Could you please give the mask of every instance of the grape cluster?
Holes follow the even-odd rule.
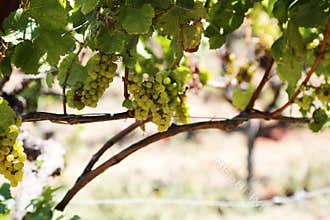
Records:
[[[130,94],[130,99],[123,102],[123,106],[130,110],[134,110],[135,118],[138,120],[146,120],[150,114],[152,117],[152,122],[156,124],[160,132],[167,130],[171,122],[172,116],[175,115],[178,123],[187,123],[189,120],[188,108],[186,104],[185,92],[185,88],[184,86],[190,75],[190,70],[182,67],[172,71],[164,71],[153,74],[130,74],[128,78],[128,90]]]
[[[67,102],[70,107],[75,108],[79,110],[83,109],[85,106],[81,99],[83,97],[81,96],[83,89],[83,84],[81,83],[76,83],[74,87],[73,87],[69,90],[68,91],[66,95],[67,99]]]
[[[69,106],[74,108],[81,109],[87,106],[95,108],[99,100],[109,86],[116,74],[117,65],[113,62],[115,58],[113,55],[97,54],[92,58],[92,62],[96,62],[95,68],[89,71],[87,78],[84,84],[78,82],[72,89],[68,91],[67,96]]]
[[[330,84],[326,83],[325,83],[321,85],[315,89],[315,93],[319,100],[325,103],[329,103],[330,101]]]
[[[16,140],[20,132],[20,127],[21,121],[17,120],[15,121],[14,117],[14,113],[8,105],[3,105],[4,101],[1,97],[0,102],[1,103],[0,110],[0,114],[6,117],[1,120],[6,120],[7,123],[2,124],[0,131],[0,173],[4,175],[6,179],[8,179],[13,187],[17,186],[17,184],[21,181],[23,176],[23,172],[24,162],[27,158],[26,153],[25,155],[22,141]]]
[[[249,83],[251,81],[256,69],[252,62],[246,62],[240,66],[238,71],[236,75],[236,80],[237,78],[238,83],[246,82]]]
[[[295,101],[296,103],[300,108],[302,110],[306,112],[308,112],[311,108],[313,104],[314,100],[314,97],[310,95],[304,94],[303,96]]]

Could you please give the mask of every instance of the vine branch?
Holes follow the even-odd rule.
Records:
[[[23,123],[24,122],[49,121],[53,123],[64,124],[71,124],[69,125],[77,124],[81,124],[97,122],[116,120],[131,118],[132,114],[131,115],[129,111],[125,112],[124,112],[112,114],[105,113],[95,114],[90,114],[78,115],[70,114],[64,115],[66,114],[60,114],[45,112],[36,112],[28,113],[22,116]]]
[[[134,116],[130,110],[125,112],[111,114],[109,113],[82,114],[82,115],[71,114],[63,115],[65,114],[60,114],[45,112],[33,112],[25,114],[21,116],[23,122],[29,122],[48,121],[59,124],[67,124],[71,125],[78,124],[82,124],[107,121],[118,120],[133,118]],[[270,113],[266,113],[253,109],[249,111],[249,119],[255,119],[274,120],[292,123],[307,123],[311,120],[307,118],[303,118],[280,116],[274,116]],[[243,113],[241,113],[242,117],[241,119],[246,119],[246,116],[243,116]]]
[[[168,130],[164,132],[159,132],[145,138],[133,144],[116,154],[106,161],[94,169],[85,174],[82,178],[79,179],[58,204],[56,207],[57,210],[63,211],[67,205],[78,192],[91,181],[102,173],[109,168],[117,164],[133,153],[153,143],[166,138],[185,132],[203,129],[219,129],[225,131],[229,131],[237,127],[241,124],[253,118],[259,118],[269,120],[273,119],[276,120],[285,121],[293,123],[304,123],[309,122],[309,119],[303,118],[293,118],[281,116],[272,117],[270,114],[263,113],[256,110],[249,112],[243,112],[235,117],[231,119],[222,120],[214,121],[209,121],[199,122],[182,125],[178,125],[172,124]]]
[[[245,109],[245,111],[248,111],[253,108],[253,107],[263,88],[267,82],[270,78],[269,76],[273,65],[274,63],[274,59],[272,58],[263,76],[263,77],[258,86],[252,95],[252,96],[249,101]]]
[[[130,125],[126,128],[122,130],[117,134],[108,140],[92,157],[86,166],[84,170],[80,176],[78,177],[77,182],[79,182],[87,173],[91,171],[93,167],[102,155],[117,142],[122,139],[137,128],[147,122],[145,121],[137,121]]]
[[[281,107],[272,113],[272,116],[277,116],[281,114],[284,110],[292,104],[293,104],[295,100],[301,92],[302,88],[307,85],[308,82],[312,75],[316,70],[321,60],[325,50],[328,38],[329,38],[330,26],[330,19],[329,17],[327,24],[326,29],[324,33],[324,37],[320,48],[319,53],[310,69],[307,73],[305,78],[298,88],[292,96],[288,101],[287,103],[286,103]]]

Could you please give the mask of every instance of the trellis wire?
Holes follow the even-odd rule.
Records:
[[[296,192],[293,196],[287,197],[282,197],[278,196],[271,198],[273,199],[265,200],[230,201],[203,200],[188,199],[184,199],[156,198],[119,198],[99,200],[94,200],[80,201],[72,202],[72,204],[77,205],[136,205],[141,204],[164,205],[170,205],[193,206],[202,206],[215,207],[238,208],[249,208],[268,207],[282,205],[286,205],[294,203],[302,202],[315,197],[330,195],[330,187],[325,188],[321,188],[310,192],[304,191],[300,191]]]

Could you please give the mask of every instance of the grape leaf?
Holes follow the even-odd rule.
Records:
[[[3,62],[0,62],[0,75],[1,77],[5,76],[9,76],[11,74],[12,70],[10,58],[8,55],[1,61]]]
[[[179,30],[180,20],[179,13],[177,13],[176,8],[172,8],[165,13],[163,15],[156,18],[155,25],[158,30],[160,35],[170,35],[168,36],[175,35],[173,36],[179,35]]]
[[[81,218],[77,215],[75,215],[68,220],[80,220]]]
[[[290,1],[286,0],[277,0],[275,4],[272,12],[273,12],[274,17],[277,18],[280,23],[283,23],[287,21],[288,17],[288,8],[290,4]]]
[[[97,5],[99,1],[100,0],[76,0],[75,3],[75,8],[80,8],[81,6],[81,11],[85,14],[86,14],[92,11]]]
[[[303,63],[292,60],[290,61],[292,62],[283,62],[278,64],[277,67],[277,73],[282,81],[287,81],[290,87],[291,85],[293,88],[297,85],[296,84],[301,77],[301,72],[303,67]]]
[[[234,90],[232,100],[233,107],[234,106],[239,109],[244,110],[247,105],[254,91],[252,87],[251,87],[247,90],[243,90],[238,88]]]
[[[297,61],[305,61],[306,57],[306,52],[304,39],[303,38],[299,31],[299,27],[294,23],[290,21],[289,23],[288,21],[287,29],[285,34],[285,38],[287,42],[287,47],[289,47],[291,54],[292,52],[293,58]],[[287,55],[285,56],[288,58],[289,58]]]
[[[71,53],[65,57],[61,62],[59,68],[58,79],[61,86],[63,86],[65,81],[66,75],[67,74],[69,74],[68,77],[66,84],[67,85],[71,87],[75,86],[76,83],[84,83],[86,79],[88,72],[88,67],[83,67],[79,62],[76,56],[76,54],[72,53]]]
[[[44,28],[39,30],[39,34],[38,38],[34,41],[34,45],[40,49],[40,51],[41,51],[47,55],[46,59],[50,65],[55,66],[56,66],[59,60],[60,56],[65,54],[68,51],[74,48],[74,42],[70,35],[66,35],[62,36],[56,32],[53,32],[47,29],[44,29]]]
[[[201,22],[200,21],[196,21],[198,22],[195,22],[191,25],[184,25],[182,28],[182,33],[183,49],[188,52],[193,52],[197,51],[201,40],[201,36],[203,31],[204,30]]]
[[[11,184],[5,183],[1,185],[0,190],[0,194],[2,197],[3,198],[7,200],[12,198],[10,190],[10,185]]]
[[[57,0],[33,0],[30,4],[29,8],[26,12],[38,22],[40,26],[42,26],[47,29],[52,30],[57,30],[61,31],[65,29],[67,22],[67,13],[68,13],[60,4]]]
[[[127,2],[130,6],[131,5],[136,8],[140,7],[144,4],[150,4],[155,8],[165,9],[169,7],[170,1],[171,0],[127,0]]]
[[[78,63],[76,62],[74,62],[74,64],[72,66],[71,72],[70,72],[67,83],[69,86],[73,86],[77,83],[84,83],[86,80],[88,73],[88,67],[84,67]]]
[[[38,102],[41,92],[41,80],[36,80],[34,81],[33,81],[26,87],[24,89],[20,94],[26,101],[26,105],[24,109],[25,112],[33,112],[37,110],[38,106]]]
[[[160,34],[163,35],[174,36],[179,34],[181,30],[180,25],[183,24],[189,23],[191,21],[198,21],[202,19],[202,18],[206,18],[207,16],[205,9],[204,9],[202,4],[195,3],[193,9],[189,10],[174,6],[165,13],[155,19],[155,25]]]
[[[10,211],[12,207],[12,198],[10,190],[10,184],[8,183],[4,183],[0,188],[0,198],[1,196],[0,203],[0,217],[2,217],[2,218],[10,214]]]
[[[325,25],[329,15],[329,11],[326,6],[326,3],[324,7],[320,1],[296,1],[290,6],[289,15],[292,21],[299,26],[306,27],[314,27],[323,26]]]
[[[64,54],[74,48],[74,42],[72,38],[68,35],[61,36],[58,32],[54,32],[48,29],[42,28],[38,28],[38,37],[33,41],[25,41],[16,46],[14,52],[12,62],[23,71],[27,73],[31,73],[35,74],[38,73],[38,70],[42,63],[48,62],[51,66],[56,66],[59,60],[60,56]],[[41,60],[41,59],[45,55],[45,59]]]
[[[4,31],[5,34],[1,37],[7,42],[9,42],[15,45],[19,44],[20,43],[24,40],[32,40],[37,36],[36,32],[37,24],[30,18],[28,16],[22,9],[18,9],[18,10],[11,13],[5,20],[3,25]]]
[[[48,87],[48,88],[52,88],[54,84],[54,76],[52,72],[50,71],[49,71],[46,76],[46,83]]]
[[[25,72],[31,74],[37,74],[40,66],[40,62],[39,61],[42,56],[42,51],[35,45],[30,41],[24,41],[15,47],[14,53],[12,58],[12,62],[16,65],[15,66],[20,68]]]
[[[70,53],[63,58],[62,59],[59,64],[58,71],[58,80],[60,85],[63,87],[66,76],[67,73],[73,64],[74,62],[78,62],[76,56],[76,54],[72,52],[73,53]]]
[[[309,124],[309,128],[314,132],[318,132],[319,131],[328,125],[329,118],[327,114],[324,110],[319,108],[320,109],[316,109],[313,113],[313,119],[312,123]]]
[[[118,32],[113,34],[109,29],[105,27],[106,28],[102,28],[98,36],[96,37],[95,42],[97,48],[101,51],[107,54],[111,54],[116,52],[120,52],[124,50],[127,39],[127,34],[126,34],[122,32]]]
[[[205,9],[200,2],[196,2],[193,9],[184,9],[180,7],[175,6],[170,9],[165,13],[155,19],[155,26],[159,34],[163,36],[172,36],[171,48],[174,53],[175,58],[179,60],[182,56],[184,47],[189,51],[193,52],[197,49],[198,45],[197,46],[201,33],[201,26],[197,25],[201,19],[206,18],[207,16]],[[193,37],[189,35],[193,33]]]
[[[194,7],[194,0],[177,0],[176,3],[177,6],[182,7],[188,9],[193,9]]]
[[[140,8],[135,8],[128,6],[123,9],[120,13],[119,17],[119,21],[122,25],[125,30],[130,34],[146,34],[149,30],[151,26],[152,22],[152,18],[154,17],[154,11],[153,7],[149,4],[145,4]]]
[[[249,8],[254,5],[249,1],[225,0],[219,0],[217,3],[213,4],[210,10],[210,14],[209,23],[210,23],[205,32],[205,36],[209,38],[210,46],[211,49],[215,49],[220,47],[224,44],[226,40],[226,36],[231,33],[239,27],[243,22],[246,13]]]
[[[271,48],[271,52],[277,63],[277,73],[281,80],[288,82],[288,92],[289,96],[295,88],[298,81],[301,77],[301,72],[303,68],[303,63],[306,57],[306,53],[303,53],[304,49],[302,36],[298,33],[295,25],[292,26],[291,21],[288,26],[288,31],[284,33],[281,37],[274,42]]]
[[[80,11],[82,10],[74,10],[76,11],[72,11],[69,18],[69,23],[72,23],[73,26],[76,27],[82,26],[86,21],[86,16]],[[80,30],[81,29],[76,29],[76,31]]]
[[[329,78],[330,78],[330,73],[329,71],[330,67],[330,63],[328,62],[323,62],[321,61],[317,68],[317,74],[319,75],[323,75]]]
[[[136,46],[138,42],[139,38],[139,36],[137,35],[130,35],[130,36],[127,41],[125,47],[127,50],[126,52],[122,54],[123,60],[124,65],[130,68],[134,68],[137,60],[137,51]]]

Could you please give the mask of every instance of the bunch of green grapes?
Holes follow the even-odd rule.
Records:
[[[85,106],[81,99],[82,98],[81,93],[82,95],[83,87],[84,87],[82,83],[76,83],[74,87],[73,87],[68,91],[66,95],[67,97],[67,101],[69,106],[73,108],[75,108],[79,110],[83,109]]]
[[[317,96],[319,100],[325,103],[329,103],[330,101],[330,84],[326,83],[325,83],[321,85],[315,89],[315,95]]]
[[[129,83],[128,88],[130,95],[130,99],[123,102],[123,106],[130,110],[134,110],[134,115],[137,120],[146,120],[150,114],[152,117],[152,122],[156,124],[160,132],[165,131],[170,127],[172,116],[176,115],[177,122],[183,123],[187,123],[189,120],[188,108],[186,104],[185,93],[185,85],[190,75],[190,70],[184,67],[180,67],[172,71],[164,71],[153,74],[130,74],[128,78]]]
[[[243,64],[242,64],[239,69],[236,75],[236,79],[237,79],[239,83],[245,82],[249,83],[251,81],[256,69],[252,62],[247,62]]]
[[[189,115],[188,111],[189,109],[186,103],[186,97],[182,97],[182,98],[178,104],[176,108],[175,117],[176,115],[176,121],[179,123],[185,124],[189,122]]]
[[[109,86],[116,74],[117,65],[114,62],[115,58],[113,55],[97,54],[90,60],[96,63],[95,68],[89,71],[88,75],[84,84],[78,82],[72,89],[68,91],[67,96],[68,103],[70,107],[75,107],[73,108],[81,109],[87,106],[95,108],[99,100]]]
[[[303,95],[303,96],[295,101],[296,103],[300,108],[302,110],[306,112],[308,112],[311,108],[313,104],[314,100],[314,97],[310,95],[306,94]]]
[[[226,75],[232,75],[234,73],[235,69],[235,65],[236,55],[233,53],[229,53],[227,50],[224,55],[222,57],[223,67],[225,71]]]
[[[17,186],[17,184],[21,181],[23,176],[23,172],[24,162],[27,158],[26,153],[25,155],[22,141],[16,140],[20,132],[20,128],[21,120],[19,119],[15,120],[14,117],[9,116],[15,116],[15,114],[12,110],[2,98],[0,98],[0,115],[5,116],[6,123],[3,123],[0,130],[0,173],[4,175],[6,179],[8,179],[13,187]]]

